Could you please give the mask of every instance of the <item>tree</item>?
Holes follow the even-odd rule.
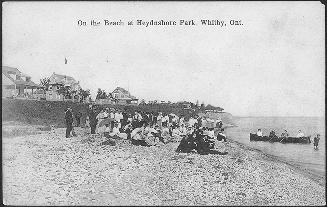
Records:
[[[89,89],[85,90],[84,91],[81,87],[79,90],[79,94],[82,98],[82,100],[86,100],[88,96],[89,98],[90,95],[90,90]]]
[[[144,99],[142,99],[139,104],[140,105],[145,105],[146,103]]]
[[[99,87],[97,93],[96,98],[96,99],[100,99],[100,98],[102,95],[102,91]]]
[[[47,91],[49,87],[50,79],[49,77],[45,77],[45,78],[40,79],[40,85],[44,86],[43,90],[46,91]]]
[[[110,93],[108,93],[108,96],[105,91],[105,90],[100,89],[102,88],[98,88],[97,95],[96,94],[96,99],[106,99],[112,97],[112,94]]]
[[[59,95],[60,94],[64,96],[66,98],[71,98],[71,94],[72,94],[70,87],[68,86],[64,87],[66,86],[64,86],[60,87],[57,91]]]

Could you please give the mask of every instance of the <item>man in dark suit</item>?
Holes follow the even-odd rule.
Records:
[[[72,110],[68,107],[65,113],[66,129],[66,138],[69,138],[73,127],[72,128],[73,122],[73,117]]]
[[[91,134],[95,134],[96,124],[97,126],[97,121],[96,117],[97,115],[95,111],[94,106],[90,107],[89,113],[89,117],[91,130]]]

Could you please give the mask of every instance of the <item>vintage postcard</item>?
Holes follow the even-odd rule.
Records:
[[[325,102],[325,7],[320,1],[306,2],[289,2],[187,1],[173,2],[117,1],[111,2],[35,1],[9,1],[2,3],[2,161],[3,204],[8,205],[68,206],[85,205],[179,206],[194,205],[254,205],[315,206],[326,205]]]

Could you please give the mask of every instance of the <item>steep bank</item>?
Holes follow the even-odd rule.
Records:
[[[80,111],[83,115],[81,121],[83,126],[86,117],[88,104],[75,103],[71,102],[64,102],[58,101],[52,102],[46,101],[24,100],[6,99],[2,98],[2,121],[13,121],[20,122],[25,124],[34,125],[43,125],[48,126],[53,125],[56,127],[64,127],[64,113],[66,108],[69,107],[73,109],[73,111]],[[158,105],[144,105],[134,106],[132,105],[128,106],[118,105],[103,105],[100,107],[107,107],[123,109],[127,110],[128,112],[132,112],[138,110],[149,112],[154,111],[158,112],[159,111],[169,114],[169,113],[173,113],[179,116],[182,115],[186,116],[191,114],[191,111],[185,110],[180,106],[165,104],[160,104]],[[228,124],[232,123],[231,115],[227,113],[221,113],[220,115],[225,123]]]
[[[57,127],[64,127],[64,121],[65,109],[70,106],[73,110],[78,110],[85,114],[87,110],[87,105],[78,103],[68,102],[50,102],[46,101],[24,100],[2,99],[2,121],[4,122],[9,121],[13,121],[31,125],[43,125],[48,126],[53,125]],[[85,117],[82,117],[82,121],[84,121]]]

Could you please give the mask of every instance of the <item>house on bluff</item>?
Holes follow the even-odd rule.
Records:
[[[44,95],[42,88],[45,88],[42,86],[37,84],[32,81],[30,76],[23,73],[16,68],[6,66],[2,66],[2,97],[9,98],[33,99],[38,99],[43,97]]]
[[[77,82],[73,77],[54,73],[50,76],[50,80],[48,89],[46,93],[46,100],[51,101],[70,101],[79,102],[81,98],[79,94],[78,93],[81,88],[81,87],[78,80]],[[66,91],[71,91],[68,93],[64,92]]]
[[[129,92],[123,88],[119,87],[117,87],[111,94],[113,98],[116,102],[118,104],[127,105],[131,104],[133,105],[137,105],[138,103],[138,99],[134,96],[131,95],[130,92]]]
[[[211,112],[218,113],[222,113],[224,109],[220,107],[216,107],[209,104],[205,107],[205,112]]]

